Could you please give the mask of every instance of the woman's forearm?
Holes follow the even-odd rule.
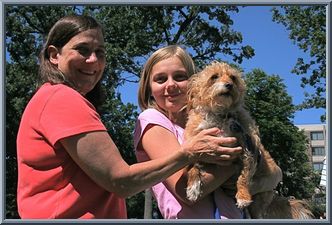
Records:
[[[189,164],[188,156],[184,152],[178,151],[169,156],[148,161],[131,165],[127,167],[124,171],[120,171],[119,170],[117,174],[113,174],[112,181],[112,188],[119,196],[123,197],[127,197],[133,195],[142,191],[160,182],[166,180],[170,176],[187,165]]]

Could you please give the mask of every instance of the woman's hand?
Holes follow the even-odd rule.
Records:
[[[203,130],[199,133],[188,140],[182,145],[182,150],[186,152],[190,155],[190,161],[193,163],[199,161],[221,165],[221,166],[225,165],[229,165],[239,156],[242,151],[242,147],[223,147],[226,146],[233,146],[237,142],[236,138],[232,137],[221,137],[221,131],[217,128],[212,128]]]

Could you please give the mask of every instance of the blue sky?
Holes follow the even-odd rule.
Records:
[[[287,87],[288,94],[293,97],[293,104],[300,104],[304,98],[304,93],[306,89],[300,87],[301,82],[300,81],[301,77],[290,72],[295,65],[298,57],[308,58],[308,54],[299,49],[288,37],[289,33],[284,26],[272,21],[272,12],[270,12],[271,7],[267,6],[248,6],[246,7],[240,7],[239,13],[233,15],[232,18],[234,22],[233,28],[237,31],[241,32],[243,36],[243,44],[251,45],[255,50],[255,56],[248,60],[244,60],[241,66],[244,70],[245,73],[252,71],[252,69],[257,68],[261,69],[266,73],[270,75],[279,75],[284,81],[284,83]],[[296,112],[294,119],[294,124],[315,124],[320,123],[320,117],[326,110],[311,109]],[[137,92],[138,84],[128,83],[119,89],[123,101],[133,103],[137,105]]]

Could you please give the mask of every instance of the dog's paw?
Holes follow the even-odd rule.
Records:
[[[201,188],[202,182],[199,180],[196,181],[192,183],[192,185],[187,187],[186,190],[186,194],[188,199],[193,202],[196,201],[201,194]]]
[[[237,199],[237,203],[236,204],[238,208],[243,209],[249,206],[252,202],[251,200]]]

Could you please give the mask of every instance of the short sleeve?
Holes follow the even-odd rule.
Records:
[[[134,134],[134,145],[136,150],[139,143],[143,133],[148,125],[151,124],[159,125],[167,129],[172,133],[176,133],[174,126],[171,122],[165,115],[158,111],[154,109],[147,109],[140,114],[136,122],[136,124]]]
[[[67,87],[63,87],[54,92],[49,98],[45,104],[44,108],[41,113],[40,120],[40,126],[43,130],[46,137],[52,145],[62,138],[90,131],[107,130],[101,121],[99,114],[96,111],[93,105],[77,92],[72,89]]]

